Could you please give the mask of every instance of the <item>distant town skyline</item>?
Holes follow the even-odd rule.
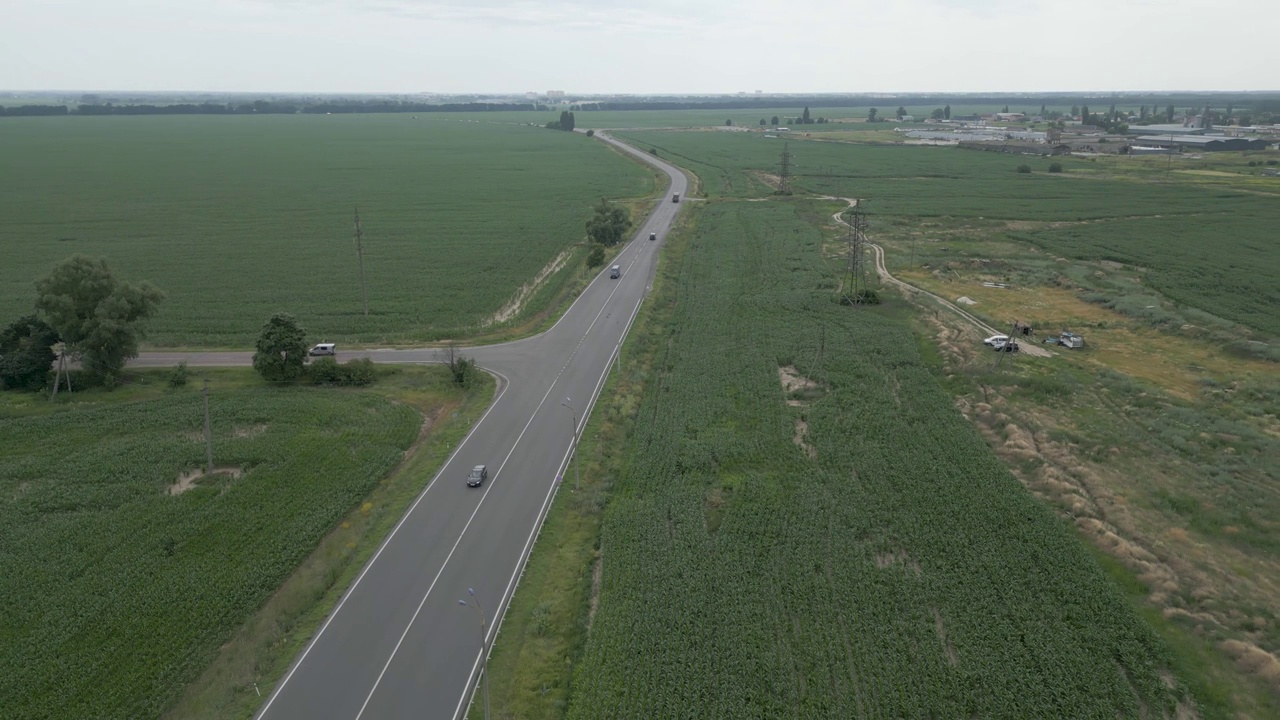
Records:
[[[665,0],[232,0],[214,3],[185,0],[64,0],[56,4],[0,0],[10,31],[0,49],[0,89],[9,91],[222,92],[517,94],[563,90],[568,96],[602,94],[856,93],[1238,91],[1280,90],[1280,49],[1269,36],[1274,0],[1221,0],[1206,14],[1202,2],[1135,0],[1121,5],[1105,0],[1078,0],[1068,5],[1040,0],[901,0],[893,2],[794,0],[784,3],[755,0],[684,2]],[[1212,31],[1212,24],[1228,22],[1231,31]]]

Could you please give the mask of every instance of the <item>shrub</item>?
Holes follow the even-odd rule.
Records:
[[[586,136],[589,137],[593,137],[595,133],[593,129],[588,129],[586,132]]]
[[[376,370],[372,361],[366,357],[348,361],[342,368],[344,375],[344,385],[357,386],[366,386],[372,384],[376,379]]]
[[[650,148],[648,152],[653,156],[657,156],[658,152],[656,148]]]
[[[354,359],[340,365],[331,357],[323,357],[312,363],[308,371],[308,378],[313,385],[352,386],[366,386],[372,384],[376,379],[376,370],[372,361],[366,358]]]
[[[1024,164],[1017,166],[1017,172],[1024,174],[1030,174],[1032,171],[1031,166]]]
[[[1269,166],[1275,166],[1278,164],[1278,160],[1267,160],[1266,163]]]
[[[174,388],[179,388],[183,387],[187,384],[190,373],[189,374],[187,362],[181,362],[168,373],[167,379],[169,387]]]
[[[1256,167],[1258,163],[1255,161],[1253,161],[1252,160],[1248,162],[1248,166],[1251,167]]]
[[[1063,172],[1063,167],[1061,163],[1055,163],[1057,162],[1049,164],[1048,173],[1059,173]]]
[[[603,246],[598,243],[593,243],[586,259],[587,266],[589,269],[601,266],[605,261],[605,252]]]
[[[310,382],[315,385],[334,384],[339,384],[342,373],[337,361],[332,357],[323,357],[312,362],[308,368],[307,373]]]

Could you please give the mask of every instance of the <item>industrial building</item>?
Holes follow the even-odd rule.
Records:
[[[1191,136],[1165,135],[1161,136],[1153,135],[1144,135],[1135,139],[1135,143],[1145,147],[1174,148],[1197,151],[1228,151],[1265,150],[1267,146],[1266,140],[1236,137],[1201,135]]]

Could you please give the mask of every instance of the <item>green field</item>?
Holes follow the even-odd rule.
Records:
[[[1111,172],[1112,166],[1075,158],[1031,158],[950,148],[870,146],[843,143],[791,141],[794,192],[862,198],[871,217],[872,238],[894,225],[934,223],[924,237],[946,238],[949,221],[987,222],[993,236],[1005,237],[1008,221],[1057,224],[1022,229],[1011,236],[1030,240],[1052,254],[1090,260],[1114,260],[1149,268],[1145,281],[1174,300],[1278,337],[1280,324],[1275,308],[1280,305],[1280,253],[1274,252],[1274,228],[1280,227],[1280,200],[1276,195],[1226,187],[1204,187],[1180,177],[1172,182],[1153,182],[1150,166],[1144,181]],[[696,170],[709,197],[762,197],[774,191],[760,173],[777,174],[782,142],[753,135],[705,132],[627,132],[621,136]],[[1061,175],[1046,172],[1052,161],[1064,165]],[[1022,163],[1033,167],[1031,175],[1015,172]],[[1241,169],[1245,162],[1237,157],[1229,167]],[[1221,168],[1224,161],[1210,157],[1205,161]]]
[[[10,250],[0,268],[0,322],[31,312],[35,279],[46,274],[56,262],[75,253],[106,257],[120,277],[149,280],[169,294],[149,329],[151,346],[249,346],[266,317],[281,309],[295,314],[316,340],[371,343],[434,340],[475,334],[541,270],[584,238],[584,223],[600,197],[635,198],[653,192],[653,175],[602,144],[574,134],[472,118],[464,120],[403,114],[353,116],[9,118],[0,126],[1,243]],[[546,305],[580,269],[580,254],[574,254],[507,324],[522,322]],[[370,317],[362,317],[352,220],[359,206],[365,238]]]
[[[255,383],[248,387],[214,387],[211,408],[215,465],[244,473],[201,482],[176,496],[170,492],[182,473],[204,463],[203,412],[198,388],[167,391],[131,388],[99,401],[34,405],[21,396],[0,415],[0,604],[6,609],[0,616],[0,716],[11,718],[157,718],[334,525],[383,479],[418,435],[422,417],[413,408],[368,391],[263,387]]]
[[[568,718],[683,718],[691,706],[707,717],[1133,717],[1171,713],[1177,699],[1161,679],[1166,653],[1071,531],[1019,485],[955,408],[920,358],[910,328],[878,311],[845,308],[831,302],[833,280],[819,252],[823,237],[809,222],[831,205],[797,202],[791,205],[730,203],[708,206],[675,277],[677,299],[659,368],[641,401],[627,463],[608,500],[601,537],[602,583],[586,650],[577,666]],[[790,366],[817,386],[788,393],[780,384],[779,369]]]

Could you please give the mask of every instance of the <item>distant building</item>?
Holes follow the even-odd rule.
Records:
[[[559,90],[548,90],[546,96],[550,99],[563,99],[566,95],[565,91]]]
[[[1173,124],[1161,124],[1130,126],[1127,134],[1140,135],[1202,135],[1206,133],[1208,129],[1182,124],[1177,123]]]
[[[1150,147],[1187,149],[1201,151],[1228,151],[1265,150],[1267,145],[1265,140],[1223,136],[1191,135],[1143,135],[1134,140],[1141,145]]]
[[[991,118],[998,122],[1017,122],[1024,121],[1027,116],[1023,113],[1011,112],[1007,113],[1002,112],[996,113]]]

